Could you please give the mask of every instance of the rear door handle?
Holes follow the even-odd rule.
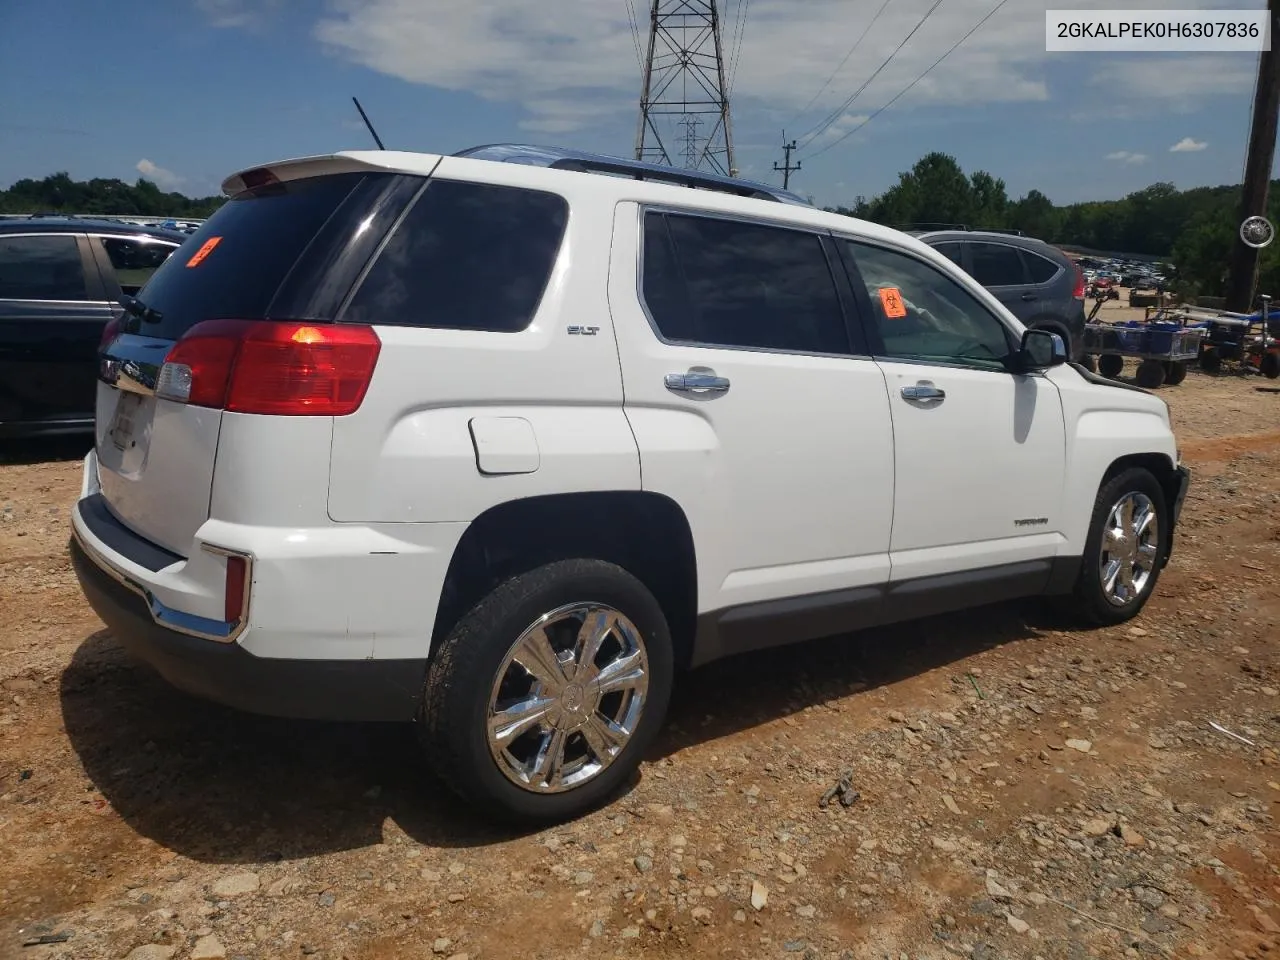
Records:
[[[928,382],[921,382],[913,385],[909,385],[901,387],[901,395],[907,400],[930,402],[940,402],[945,399],[945,391]]]
[[[1033,301],[1038,299],[1038,295],[1034,293],[1030,292],[1026,292],[1021,295],[1021,300],[1026,301]]]
[[[709,393],[724,393],[730,388],[730,382],[727,378],[718,376],[711,372],[690,371],[685,373],[673,373],[665,375],[664,382],[667,389],[680,392]]]

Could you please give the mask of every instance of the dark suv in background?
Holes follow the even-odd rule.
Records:
[[[123,298],[134,295],[158,267],[187,239],[186,233],[113,221],[73,218],[0,218],[0,437],[91,432],[96,404],[98,347],[109,325],[124,316]]]
[[[953,261],[996,296],[1026,327],[1045,329],[1062,335],[1073,361],[1082,361],[1085,320],[1085,278],[1078,265],[1063,252],[1045,241],[1020,235],[991,231],[953,229],[949,230],[906,230]]]

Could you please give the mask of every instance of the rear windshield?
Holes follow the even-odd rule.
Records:
[[[264,187],[226,202],[164,264],[141,289],[136,298],[147,310],[139,334],[175,340],[193,325],[207,319],[264,319],[280,286],[310,242],[366,175],[351,173],[296,180]]]

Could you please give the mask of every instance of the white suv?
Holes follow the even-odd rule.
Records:
[[[273,163],[227,179],[228,200],[153,277],[100,347],[96,448],[86,459],[71,551],[84,593],[119,641],[180,688],[245,710],[298,717],[415,722],[436,768],[466,797],[496,814],[546,822],[571,817],[606,799],[634,770],[662,722],[675,672],[730,654],[1023,596],[1057,596],[1092,623],[1118,624],[1143,608],[1166,561],[1187,484],[1163,400],[1067,364],[1060,337],[1022,328],[997,300],[943,255],[895,230],[821,211],[772,187],[613,159],[506,144],[447,156],[361,151]]]

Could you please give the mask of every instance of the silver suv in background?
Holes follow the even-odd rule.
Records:
[[[909,232],[953,261],[985,287],[1028,328],[1044,329],[1062,336],[1074,361],[1082,361],[1085,320],[1085,278],[1079,266],[1061,250],[1042,240],[1017,234],[989,231],[954,229]]]

